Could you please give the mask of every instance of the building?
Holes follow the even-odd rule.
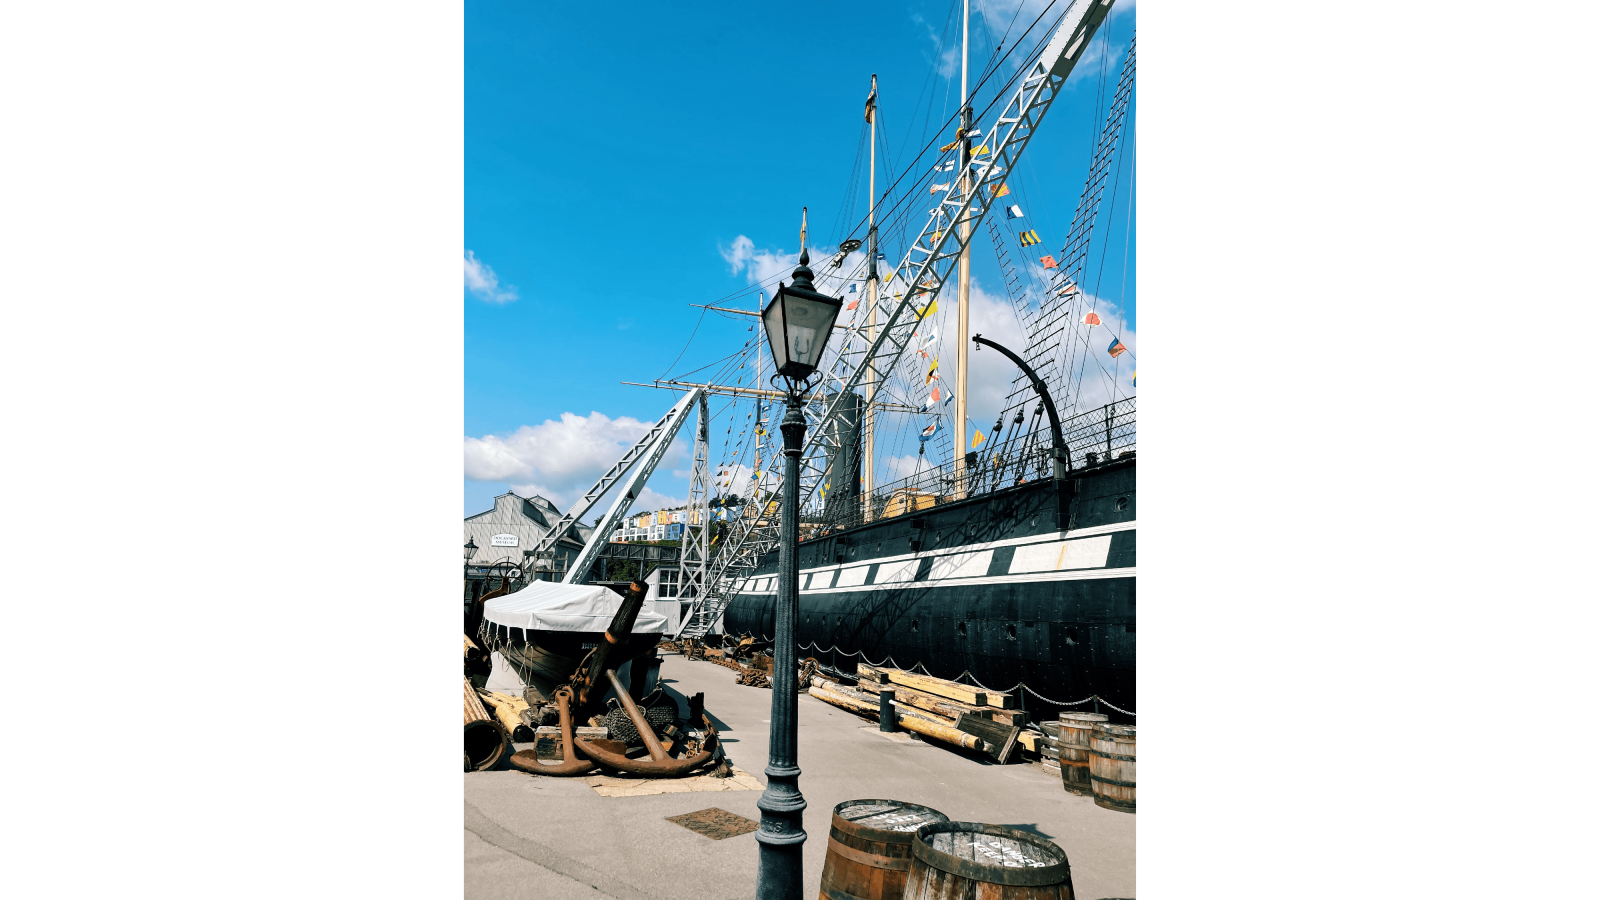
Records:
[[[512,491],[496,497],[493,509],[465,518],[463,544],[472,541],[479,548],[467,567],[467,579],[498,579],[508,569],[527,569],[547,580],[559,580],[579,554],[594,529],[590,526],[578,524],[554,546],[552,559],[536,561],[532,558],[535,546],[561,518],[562,514],[550,501],[537,495],[525,498]]]

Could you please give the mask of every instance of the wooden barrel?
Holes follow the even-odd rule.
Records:
[[[845,802],[835,806],[829,835],[828,850],[822,874],[819,900],[899,900],[911,862],[911,842],[918,828],[926,824],[948,822],[946,815],[927,807],[895,800],[879,799],[860,799]]]
[[[1108,721],[1108,716],[1103,713],[1063,713],[1058,716],[1059,735],[1057,739],[1058,753],[1063,786],[1066,791],[1087,795],[1092,792],[1089,769],[1089,757],[1091,732],[1096,724]]]
[[[1115,725],[1101,723],[1094,726],[1090,744],[1090,774],[1095,804],[1105,808],[1132,813],[1136,811],[1135,796],[1136,730],[1134,726]]]
[[[1049,839],[1002,826],[965,822],[942,822],[923,826],[916,834],[912,846],[913,860],[901,897],[905,900],[944,900],[948,898],[982,898],[986,900],[1075,900],[1066,853]]]

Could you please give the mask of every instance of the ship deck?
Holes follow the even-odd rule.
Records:
[[[714,806],[759,821],[759,788],[605,797],[583,780],[545,777],[507,770],[465,774],[465,896],[469,898],[540,898],[544,900],[608,897],[618,900],[730,900],[754,896],[758,851],[753,832],[715,841],[665,819]],[[899,735],[883,736],[867,720],[804,695],[798,704],[800,787],[805,798],[804,897],[818,896],[832,807],[848,799],[897,798],[939,809],[952,819],[1005,825],[1047,836],[1067,851],[1077,898],[1135,898],[1135,815],[1101,809],[1089,799],[1064,792],[1059,778],[1028,764],[996,765],[980,756]],[[771,691],[734,684],[735,672],[720,666],[666,653],[660,676],[685,709],[683,697],[702,690],[733,765],[765,785]]]

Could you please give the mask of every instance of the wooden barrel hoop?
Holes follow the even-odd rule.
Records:
[[[914,858],[934,869],[982,883],[1015,886],[1048,886],[1069,883],[1070,869],[1066,853],[1052,842],[1029,833],[1001,826],[967,822],[944,822],[927,825],[918,830],[912,846]]]

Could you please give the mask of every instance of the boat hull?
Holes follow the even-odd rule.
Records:
[[[1134,460],[1129,459],[1072,473],[1076,491],[1062,493],[1046,480],[876,521],[801,544],[799,609],[796,624],[801,653],[848,671],[860,659],[912,669],[919,664],[936,677],[953,678],[965,672],[984,686],[1004,692],[1020,682],[1036,693],[1018,701],[1047,719],[1062,711],[1093,709],[1093,703],[1070,708],[1043,703],[1037,695],[1056,701],[1075,701],[1095,695],[1122,709],[1135,710],[1136,520]],[[728,606],[724,620],[727,633],[772,637],[778,553],[769,553]],[[1057,507],[1065,502],[1069,528],[1057,529]]]

